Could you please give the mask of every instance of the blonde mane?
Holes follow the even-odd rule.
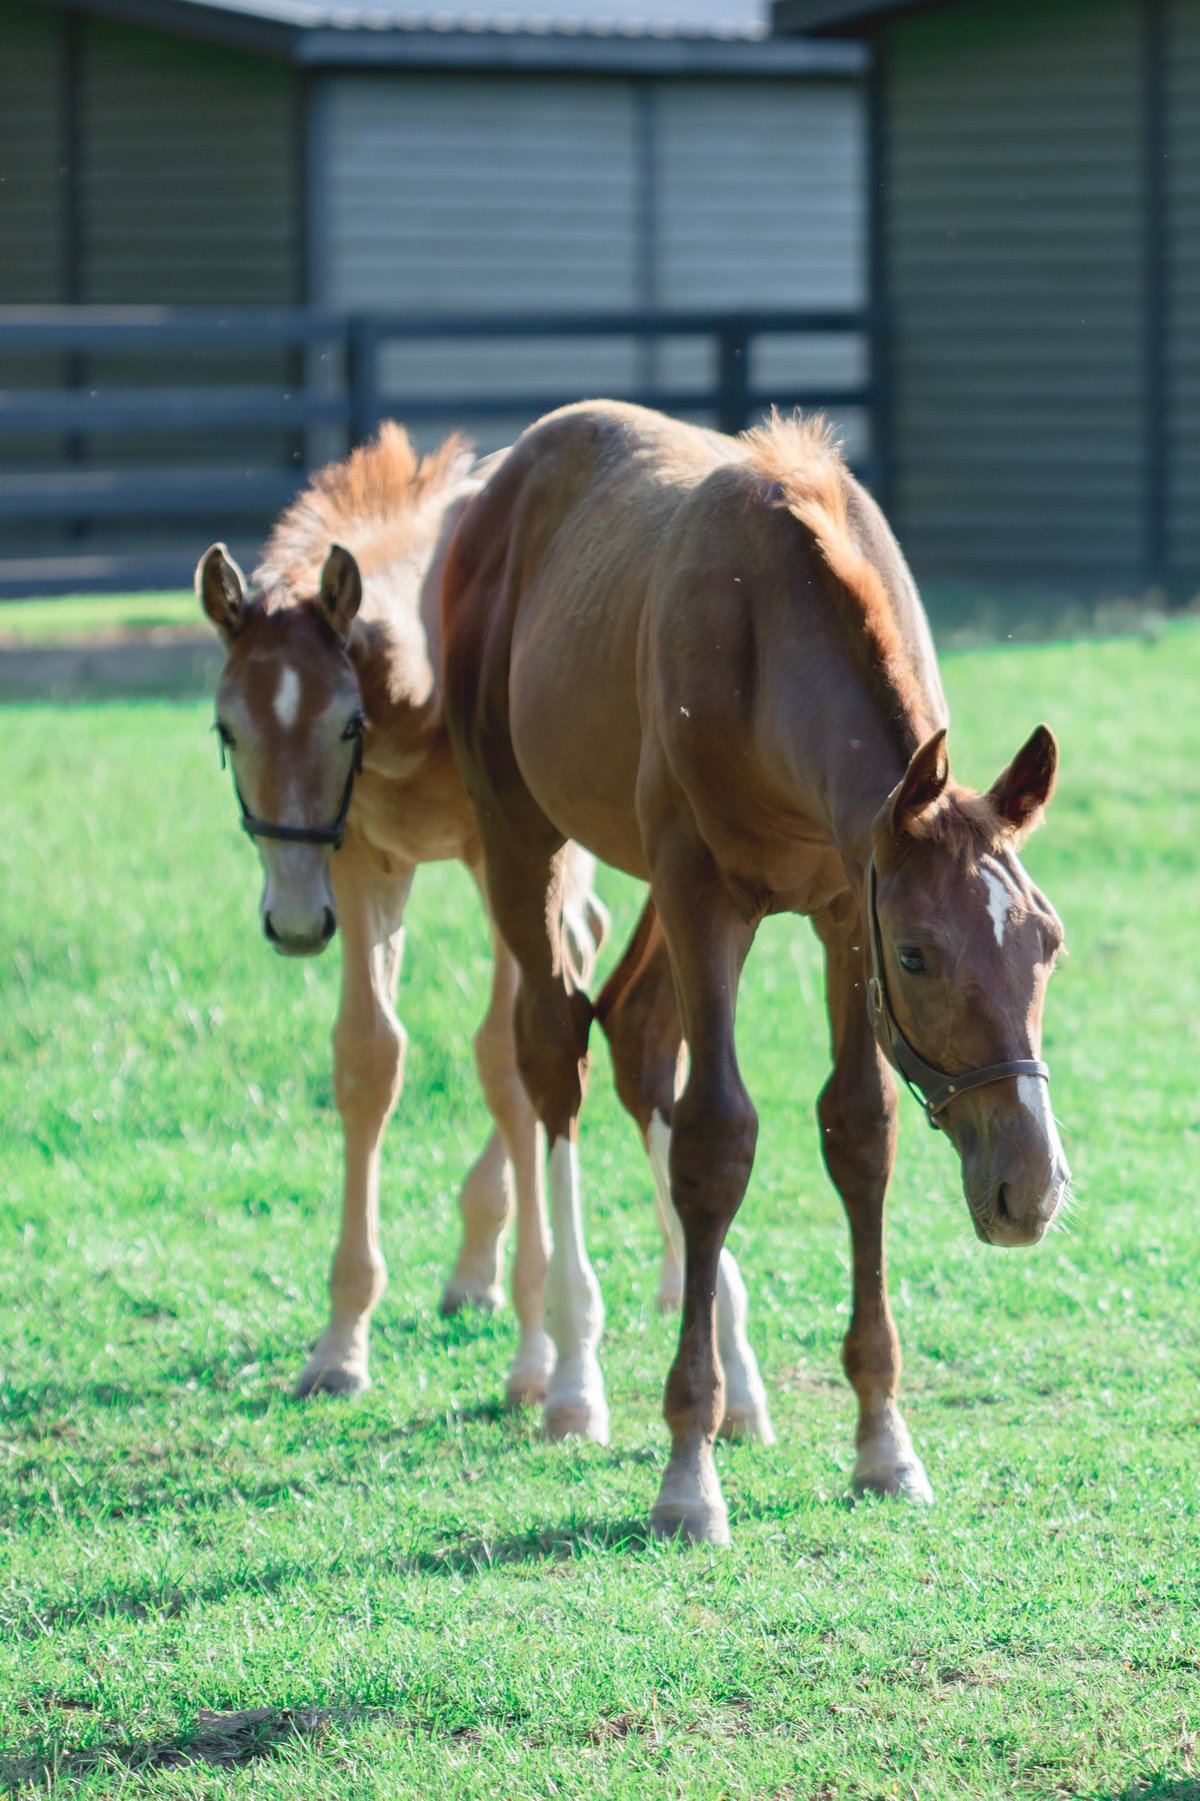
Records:
[[[855,544],[848,512],[850,474],[836,432],[822,414],[784,418],[774,411],[769,420],[741,434],[751,468],[779,489],[780,501],[810,532],[845,601],[853,608],[852,635],[870,670],[879,675],[907,713],[918,718],[924,715],[924,702],[887,587],[880,572]]]
[[[408,559],[427,548],[440,525],[441,509],[433,505],[470,470],[473,455],[466,440],[454,433],[435,452],[420,458],[403,427],[385,420],[373,440],[314,474],[307,489],[285,510],[275,524],[255,576],[269,607],[316,593],[320,570],[332,542],[353,552],[364,578]]]

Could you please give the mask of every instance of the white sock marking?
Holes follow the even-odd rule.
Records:
[[[273,703],[276,717],[283,728],[289,731],[295,724],[298,716],[301,690],[300,679],[295,669],[289,665],[285,665],[281,673],[279,684]]]
[[[570,1430],[581,1431],[600,1442],[608,1442],[608,1411],[597,1353],[604,1326],[604,1308],[596,1276],[588,1258],[583,1227],[578,1145],[567,1138],[555,1139],[550,1152],[550,1206],[553,1244],[547,1280],[546,1303],[547,1325],[558,1355],[547,1391],[547,1414],[556,1409],[571,1416]]]

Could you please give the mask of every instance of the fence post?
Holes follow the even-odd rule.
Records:
[[[350,408],[349,429],[352,448],[366,441],[378,426],[381,416],[378,371],[379,336],[372,319],[360,315],[351,317],[347,322],[346,358]]]
[[[735,319],[720,330],[718,341],[718,378],[717,409],[719,430],[731,434],[741,431],[748,424],[750,383],[749,358],[750,334],[743,320]]]

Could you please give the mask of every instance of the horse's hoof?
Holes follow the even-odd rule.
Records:
[[[557,1442],[572,1438],[582,1438],[604,1446],[610,1442],[610,1421],[607,1404],[569,1398],[547,1401],[543,1418],[544,1429],[547,1439]]]
[[[852,1480],[852,1492],[856,1498],[869,1494],[899,1499],[916,1506],[931,1506],[934,1501],[934,1494],[924,1467],[918,1459],[910,1463],[888,1469],[856,1471]]]
[[[731,1542],[727,1511],[722,1503],[701,1503],[691,1506],[660,1502],[654,1509],[651,1516],[651,1530],[656,1537],[666,1540],[676,1540],[692,1544],[705,1543],[726,1548]]]
[[[365,1392],[371,1385],[371,1378],[365,1370],[320,1364],[308,1367],[300,1374],[293,1391],[293,1397],[299,1401],[319,1393],[351,1398]]]
[[[446,1283],[439,1305],[439,1312],[442,1317],[451,1317],[467,1307],[488,1314],[496,1312],[504,1305],[503,1289],[497,1284],[476,1288],[456,1282],[452,1279]]]
[[[775,1445],[776,1435],[765,1406],[750,1404],[727,1408],[719,1430],[720,1436],[728,1440],[743,1442],[752,1442],[767,1446]]]

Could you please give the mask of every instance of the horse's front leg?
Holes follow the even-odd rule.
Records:
[[[703,843],[683,836],[678,826],[671,838],[655,847],[652,892],[666,936],[683,1028],[692,1058],[685,1088],[674,1108],[670,1145],[671,1201],[682,1228],[685,1255],[683,1317],[679,1347],[667,1380],[664,1410],[673,1441],[652,1521],[656,1532],[724,1545],[729,1539],[728,1519],[713,1456],[714,1441],[724,1414],[724,1380],[718,1353],[716,1312],[724,1239],[748,1185],[757,1137],[757,1115],[739,1073],[734,1041],[734,1014],[740,973],[757,925],[722,881]]]
[[[366,848],[348,843],[333,859],[333,885],[343,940],[341,1002],[333,1033],[335,1099],[343,1122],[345,1154],[342,1226],[330,1273],[331,1318],[296,1383],[298,1397],[319,1391],[353,1395],[369,1386],[368,1337],[370,1315],[386,1287],[386,1269],[380,1246],[378,1194],[382,1133],[400,1095],[407,1038],[393,1006],[403,947],[403,914],[414,872],[409,866],[385,870]]]
[[[847,906],[814,921],[826,954],[828,1001],[833,1037],[834,1069],[817,1103],[822,1149],[827,1169],[846,1209],[851,1233],[854,1307],[843,1347],[843,1365],[858,1399],[857,1456],[852,1480],[855,1491],[898,1495],[921,1504],[933,1501],[932,1490],[896,1402],[901,1366],[900,1347],[888,1301],[884,1236],[885,1196],[895,1157],[897,1104],[894,1082],[875,1042],[865,1003],[861,924],[856,911]]]

